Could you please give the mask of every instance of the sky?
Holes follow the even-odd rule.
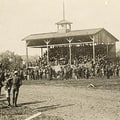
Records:
[[[9,50],[15,52],[15,53],[20,55],[24,55],[26,54],[25,50],[25,43],[22,39],[27,36],[31,34],[53,32],[57,31],[57,27],[56,27],[55,23],[63,19],[63,0],[0,0],[0,52],[5,52],[3,51]],[[72,28],[73,30],[77,30],[95,28],[104,28],[111,33],[118,39],[120,40],[120,0],[64,0],[65,8],[65,15],[66,19],[72,22]],[[36,49],[30,48],[29,50],[29,54],[32,55],[36,55],[40,53],[40,49]],[[118,42],[117,45],[117,51],[120,50],[120,42]]]

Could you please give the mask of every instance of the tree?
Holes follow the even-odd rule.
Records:
[[[13,54],[15,53],[10,51],[6,51],[0,54],[0,62],[3,69],[6,69],[11,70],[20,68],[22,65],[22,60],[21,56]]]

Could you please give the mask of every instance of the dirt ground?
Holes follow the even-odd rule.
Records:
[[[64,119],[65,120],[120,120],[120,92],[118,91],[103,90],[99,90],[87,88],[82,88],[76,87],[78,88],[72,87],[67,87],[59,86],[61,87],[53,86],[35,86],[37,85],[25,86],[23,85],[20,90],[19,103],[27,103],[25,104],[33,109],[37,109],[48,115],[57,116],[58,116]],[[31,104],[28,103],[32,102],[31,103]]]
[[[98,89],[83,87],[61,86],[41,85],[24,85],[20,88],[20,92],[18,102],[19,105],[30,108],[34,113],[41,112],[46,115],[49,116],[56,116],[65,120],[120,120],[120,91],[116,90],[106,90]],[[29,116],[30,115],[25,115],[24,118]],[[53,119],[56,120],[58,119]]]

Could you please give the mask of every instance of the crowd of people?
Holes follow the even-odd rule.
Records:
[[[90,56],[79,56],[79,57],[74,59],[72,65],[69,64],[69,61],[66,65],[63,61],[64,64],[60,64],[62,63],[60,62],[56,62],[57,65],[53,65],[53,61],[50,61],[48,66],[46,60],[46,55],[44,55],[38,60],[39,62],[39,66],[30,66],[29,68],[22,72],[21,76],[23,76],[25,80],[31,80],[48,79],[68,79],[80,79],[87,78],[85,79],[94,78],[107,78],[107,79],[115,77],[114,78],[120,77],[120,65],[117,63],[116,63],[109,59],[104,55],[100,55],[96,56],[96,58],[94,62]]]

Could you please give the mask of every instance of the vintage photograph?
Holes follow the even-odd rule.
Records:
[[[120,120],[120,27],[120,0],[0,0],[0,120]]]

